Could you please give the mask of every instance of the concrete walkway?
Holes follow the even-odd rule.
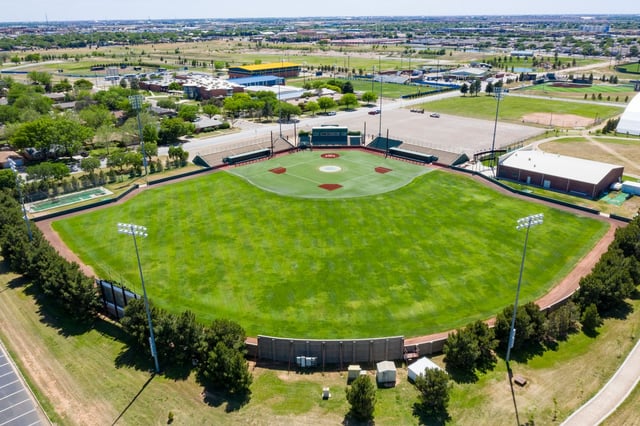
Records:
[[[640,380],[640,339],[638,341],[624,362],[617,371],[602,389],[591,399],[581,407],[562,423],[562,426],[571,426],[598,425],[617,409],[618,406],[624,401],[637,385]]]

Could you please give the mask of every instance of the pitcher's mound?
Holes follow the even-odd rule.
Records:
[[[270,169],[269,171],[275,174],[282,174],[286,172],[286,168],[282,167],[276,167],[278,168]]]

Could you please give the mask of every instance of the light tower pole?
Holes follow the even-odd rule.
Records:
[[[495,178],[495,172],[494,168],[495,164],[495,145],[497,126],[498,117],[500,101],[504,95],[503,88],[499,86],[494,88],[494,96],[497,102],[496,105],[496,110],[494,126],[492,142],[491,151],[491,168],[494,175]]]
[[[517,230],[526,229],[523,251],[520,268],[515,300],[508,341],[508,346],[505,360],[509,371],[510,371],[509,363],[511,350],[514,344],[515,336],[515,324],[518,302],[522,279],[525,259],[530,228],[543,223],[544,214],[537,214],[518,219],[516,228]]]
[[[142,95],[133,95],[128,98],[132,108],[137,112],[137,120],[141,150],[143,158],[143,164],[145,173],[145,177],[148,178],[147,165],[147,161],[145,149],[142,129],[140,115],[144,98]]]
[[[31,231],[30,224],[25,205],[21,184],[21,179],[17,169],[17,165],[13,159],[8,160],[11,170],[15,173],[16,177],[16,189],[18,190],[20,201],[22,208],[23,216],[26,226],[28,234],[29,241],[33,240],[32,232]]]
[[[118,223],[117,227],[119,233],[131,235],[134,243],[140,277],[143,293],[143,297],[146,314],[148,322],[150,336],[149,339],[151,353],[155,364],[155,372],[159,374],[160,370],[158,359],[153,328],[149,302],[148,299],[143,275],[140,258],[138,249],[136,236],[144,238],[148,237],[147,229],[145,226],[123,223]]]

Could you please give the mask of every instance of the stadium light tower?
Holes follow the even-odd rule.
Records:
[[[11,170],[15,173],[16,177],[16,189],[18,190],[20,201],[22,207],[23,217],[25,221],[28,234],[29,241],[32,241],[33,239],[29,220],[25,206],[21,183],[21,179],[17,169],[17,165],[13,159],[9,158],[8,160]]]
[[[144,303],[150,334],[149,340],[151,353],[155,364],[155,372],[159,374],[160,370],[158,359],[150,309],[141,265],[136,236],[144,238],[148,236],[147,229],[145,226],[123,223],[118,223],[117,227],[119,233],[131,235],[134,243],[140,277],[142,286]]]
[[[133,95],[128,97],[130,103],[132,108],[137,112],[137,120],[141,150],[143,157],[143,163],[145,174],[145,176],[148,180],[147,163],[146,153],[145,151],[143,135],[140,116],[144,99],[143,95]]]
[[[494,169],[495,163],[495,145],[497,126],[498,117],[500,101],[504,95],[504,92],[501,86],[494,87],[494,96],[497,102],[496,105],[496,110],[494,126],[492,142],[491,151],[491,168],[494,175],[495,178],[495,173]]]
[[[543,223],[544,214],[537,214],[518,219],[516,228],[517,230],[526,229],[523,251],[520,268],[515,300],[508,341],[508,346],[506,356],[506,362],[508,371],[511,371],[509,366],[510,354],[512,348],[514,344],[515,336],[515,324],[518,302],[522,279],[524,265],[530,228]]]

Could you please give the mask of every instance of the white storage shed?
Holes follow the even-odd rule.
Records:
[[[396,369],[394,361],[381,361],[376,364],[376,380],[379,386],[390,387],[394,387],[396,383]]]
[[[418,376],[423,374],[428,369],[442,369],[427,357],[422,357],[417,360],[408,367],[408,380],[415,381]]]

